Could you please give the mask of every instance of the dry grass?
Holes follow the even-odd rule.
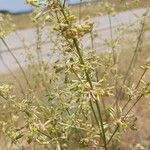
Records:
[[[133,147],[136,147],[136,144],[140,144],[148,150],[150,147],[150,134],[149,130],[150,120],[149,121],[150,113],[150,104],[149,99],[150,97],[146,97],[141,101],[140,101],[133,111],[135,115],[137,118],[137,131],[134,131],[130,130],[124,133],[121,140],[122,148],[124,150],[133,150]],[[139,76],[142,75],[142,69],[140,69],[140,64],[141,66],[144,62],[144,60],[150,57],[150,52],[149,47],[150,49],[150,44],[146,40],[150,38],[146,36],[143,39],[143,45],[141,45],[141,51],[139,52],[139,56],[140,56],[137,61],[137,64],[134,71],[134,75],[132,79],[136,82],[135,83],[139,80]],[[120,56],[121,60],[121,68],[123,68],[123,70],[127,70],[129,59],[130,61],[133,54],[133,50],[135,45],[132,44],[134,39],[132,38],[134,37],[130,37],[126,39],[125,38],[124,45],[128,45],[130,47],[123,48]],[[149,81],[150,79],[150,71],[148,71],[145,75],[143,79],[145,82],[146,80]]]
[[[149,111],[150,107],[149,98],[148,96],[145,100],[139,103],[134,111],[138,119],[137,124],[138,130],[134,132],[132,131],[125,132],[122,137],[122,150],[132,150],[134,146],[138,143],[139,143],[148,149],[150,144],[149,142],[150,138],[149,128],[150,120],[149,121],[150,115]],[[122,53],[120,54],[121,62],[121,68],[125,69],[128,67],[128,63],[133,53],[132,49],[133,49],[132,41],[132,37],[129,38],[125,39],[124,43],[125,47],[126,48],[122,47]],[[138,80],[139,75],[143,72],[139,68],[139,64],[143,63],[146,58],[150,56],[150,50],[149,52],[150,44],[147,45],[142,47],[142,50],[140,54],[141,57],[138,60],[138,64],[136,67],[134,79],[135,81]],[[96,2],[92,4],[83,4],[82,7],[82,16],[84,16],[89,15],[94,16],[98,14],[99,13],[95,13],[101,10],[98,6],[97,8],[99,2]],[[19,23],[16,25],[21,29],[23,28],[32,27],[32,23],[28,23],[30,22],[29,15],[25,15],[17,16],[13,16],[14,21]],[[0,75],[0,83],[10,83],[14,84],[15,88],[15,93],[19,94],[18,93],[19,88],[14,80],[11,75],[6,73],[7,74]],[[14,71],[14,72],[17,78],[21,81],[25,88],[26,84],[23,82],[23,78],[19,70]],[[78,15],[79,6],[78,5],[76,6],[72,6],[72,9],[75,14]],[[148,6],[148,0],[145,0],[141,1],[140,7],[143,7]],[[117,5],[118,9],[118,11],[125,10],[126,10],[124,6],[122,5]],[[145,79],[149,80],[150,78],[150,73],[148,73],[145,77]],[[139,6],[133,6],[129,8],[136,8]],[[116,3],[117,0],[112,1]],[[145,38],[143,42],[147,41]],[[28,75],[28,70],[26,70],[26,71]],[[149,25],[148,28],[149,30]]]
[[[101,2],[103,1],[97,1],[90,3],[86,3],[70,6],[71,10],[77,17],[82,18],[88,16],[92,16],[90,17],[101,15],[107,15],[103,12],[105,12],[104,7]],[[124,0],[123,1],[115,0],[110,0],[111,3],[114,7],[116,11],[117,12],[118,12],[140,8],[149,7],[150,5],[150,1],[148,0],[140,0],[138,4],[131,2],[131,0],[126,0],[126,2],[130,2],[131,3],[130,5],[126,5]],[[33,27],[33,25],[30,19],[30,14],[25,14],[21,15],[13,15],[12,17],[17,26],[18,29],[23,29]]]
[[[19,29],[24,29],[28,28],[33,27],[33,24],[30,18],[30,14],[22,14],[20,15],[12,15],[12,19],[15,24],[16,24],[18,30]]]
[[[133,150],[133,147],[135,147],[137,143],[141,143],[140,144],[148,149],[149,145],[149,141],[150,137],[149,128],[150,121],[149,119],[150,115],[149,111],[150,107],[149,98],[150,97],[145,98],[135,107],[134,112],[135,116],[137,116],[137,126],[138,130],[136,131],[129,130],[122,135],[121,149],[124,150]],[[134,78],[135,81],[139,79],[139,77],[143,70],[139,69],[139,64],[143,63],[145,59],[149,56],[150,56],[150,50],[149,52],[150,45],[147,46],[142,48],[141,57],[139,58],[137,67],[135,71],[136,72]],[[128,42],[129,49],[127,48],[124,49],[121,54],[122,59],[121,62],[122,68],[126,68],[128,67],[128,63],[131,58],[128,56],[132,56],[132,53],[131,46]],[[0,75],[0,83],[11,83],[15,85],[16,86],[15,93],[19,94],[18,93],[19,88],[15,82],[16,81],[12,78],[10,74],[3,74],[5,75]],[[19,80],[20,78],[20,81],[23,81],[23,77],[21,76],[19,71],[18,70],[14,72]],[[144,79],[150,80],[150,72],[148,73],[147,73]],[[23,83],[25,88],[25,83],[22,82],[22,85]],[[25,71],[28,73],[28,70]],[[131,40],[130,38],[127,40]],[[126,42],[125,44],[127,44]]]
[[[149,98],[145,99],[144,100],[144,101],[139,103],[136,107],[135,111],[134,112],[137,117],[137,131],[134,131],[130,130],[124,133],[121,140],[122,141],[121,145],[122,143],[122,149],[125,150],[132,150],[134,146],[135,147],[137,144],[141,144],[144,148],[145,146],[145,150],[149,150],[150,146],[150,137],[149,128],[150,122],[149,117],[150,119],[150,113],[149,108],[150,110]]]
[[[101,15],[105,15],[106,10],[105,12],[104,7],[105,7],[102,3],[102,1],[96,1],[92,3],[87,3],[79,5],[72,6],[71,8],[74,14],[78,16],[79,16],[79,11],[81,8],[81,16],[83,17],[88,15],[92,17],[93,16]],[[150,6],[150,1],[148,0],[140,0],[138,4],[134,3],[130,0],[123,1],[115,0],[109,0],[109,2],[113,5],[116,12],[119,12],[128,10],[132,10],[132,9],[148,7]],[[125,1],[130,3],[130,5],[126,5]]]

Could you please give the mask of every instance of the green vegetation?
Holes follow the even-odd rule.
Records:
[[[127,140],[129,132],[134,134],[137,130],[137,124],[141,127],[140,130],[144,130],[149,125],[143,125],[145,120],[148,124],[148,119],[142,120],[139,116],[139,123],[138,120],[139,110],[146,112],[149,106],[148,102],[150,90],[150,76],[149,72],[150,66],[150,54],[148,42],[149,34],[144,34],[148,32],[147,26],[149,17],[149,8],[144,14],[137,25],[126,28],[118,28],[116,38],[110,38],[106,43],[106,49],[110,48],[111,52],[103,52],[99,54],[97,52],[100,48],[94,45],[95,38],[92,24],[89,18],[85,18],[82,23],[77,23],[77,19],[70,9],[66,5],[61,4],[59,0],[48,0],[47,3],[48,6],[46,10],[39,10],[32,14],[32,19],[37,29],[42,29],[46,24],[49,28],[51,36],[57,35],[57,40],[51,41],[54,42],[54,53],[60,54],[61,57],[56,61],[50,64],[44,60],[41,54],[40,30],[37,30],[36,53],[37,51],[38,60],[35,64],[31,54],[27,54],[30,64],[27,69],[22,68],[20,64],[12,53],[7,44],[5,37],[14,27],[9,16],[2,16],[2,21],[0,23],[0,39],[14,58],[19,67],[19,71],[10,73],[9,75],[1,75],[0,86],[0,125],[2,141],[2,149],[12,149],[17,150],[21,149],[42,150],[74,150],[78,149],[97,150],[105,150],[132,149],[148,149],[150,145],[138,140],[137,144]],[[106,1],[102,13],[111,15],[116,9],[112,3],[108,1]],[[81,42],[85,35],[88,35],[92,46],[88,49],[84,49]],[[36,0],[27,1],[32,5],[38,5]],[[112,34],[111,21],[110,23],[110,35]],[[128,148],[125,144],[128,142]],[[141,4],[136,1],[137,5]],[[122,6],[118,7],[123,10]],[[145,0],[145,5],[148,6]]]

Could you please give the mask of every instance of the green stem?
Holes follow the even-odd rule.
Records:
[[[105,150],[107,150],[107,145],[105,133],[104,128],[102,117],[100,109],[97,98],[96,100],[96,106],[98,111],[100,122],[103,135],[103,139],[104,145]],[[72,39],[75,47],[80,60],[80,62],[82,65],[86,65],[85,64],[84,60],[80,51],[80,49],[78,45],[77,39],[73,38]],[[87,70],[84,70],[86,77],[87,81],[89,84],[91,88],[92,91],[93,89],[93,85],[89,74]],[[61,11],[67,24],[70,25],[68,20],[67,19],[64,9],[60,4]],[[91,108],[93,112],[95,117],[96,117],[97,119],[96,114],[93,107],[91,107]],[[90,106],[92,106],[91,103],[92,105],[92,101],[90,101]],[[91,95],[92,97],[92,94]],[[101,131],[100,132],[101,134]]]

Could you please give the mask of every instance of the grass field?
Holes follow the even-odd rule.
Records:
[[[130,130],[124,132],[121,136],[121,150],[143,150],[142,146],[145,147],[145,150],[150,150],[150,136],[149,127],[150,121],[149,116],[150,118],[150,111],[149,113],[150,107],[149,96],[145,96],[142,100],[133,110],[132,113],[134,113],[137,118],[137,126],[138,130],[134,132]],[[139,34],[140,28],[133,28],[129,29],[125,37],[120,40],[119,47],[116,52],[118,57],[118,64],[115,65],[120,68],[120,72],[123,73],[126,71],[129,66],[137,44],[139,39]],[[32,68],[28,69],[29,68],[23,68],[32,86],[34,86],[33,89],[37,95],[36,95],[42,102],[45,100],[47,89],[42,85],[45,81],[49,84],[51,82],[48,77],[49,73],[53,76],[53,69],[51,69],[51,63],[46,66],[42,66],[40,72],[39,69],[36,65]],[[146,59],[150,57],[150,46],[149,41],[150,37],[149,30],[149,21],[145,28],[146,33],[143,37],[139,45],[138,52],[137,62],[134,68],[131,80],[135,83],[138,81],[140,76],[142,75],[143,71],[140,67]],[[80,18],[90,15],[91,17],[99,15],[107,15],[103,9],[102,3],[98,2],[93,2],[95,3],[90,3],[86,4],[71,6],[72,12]],[[110,2],[113,4],[117,12],[128,10],[131,10],[136,8],[149,7],[149,0],[141,0],[137,5],[134,3],[130,4],[129,6],[125,5],[124,0],[120,2],[119,0],[111,0]],[[33,25],[30,20],[30,14],[23,14],[25,15],[13,16],[14,21],[17,25],[17,29],[23,29],[33,27]],[[14,94],[21,99],[23,97],[20,93],[20,88],[17,83],[12,76],[8,73],[0,75],[0,84],[3,83],[10,84],[14,85]],[[18,80],[19,80],[22,86],[25,90],[31,94],[33,90],[29,90],[23,76],[21,74],[21,70],[14,70],[13,72]],[[146,81],[150,81],[150,71],[148,71],[143,78],[143,81],[139,84],[143,84],[145,80]],[[5,110],[6,112],[1,111],[0,109],[0,113],[4,118],[3,113],[7,114],[11,109],[9,110]],[[32,150],[42,150],[39,148],[32,148],[32,145],[27,149]],[[28,95],[26,97],[30,99],[31,97],[31,102],[36,98]],[[0,139],[1,141],[5,140],[0,133]],[[112,97],[106,99],[108,104]],[[4,147],[0,149],[5,150],[5,143],[3,142]],[[122,100],[120,103],[123,104],[126,102]],[[104,55],[108,55],[108,53],[104,53]],[[55,84],[51,88],[55,88]],[[110,75],[110,80],[113,79]],[[4,106],[1,104],[0,108]],[[141,147],[136,146],[139,144]],[[115,150],[119,150],[117,149],[113,148]],[[50,91],[50,87],[48,90]],[[4,117],[7,118],[7,116]],[[7,138],[6,141],[7,144]]]

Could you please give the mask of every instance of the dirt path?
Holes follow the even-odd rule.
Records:
[[[98,46],[98,52],[100,52],[104,50],[108,50],[108,46],[105,46],[105,41],[109,39],[110,39],[110,23],[109,19],[111,19],[111,23],[113,36],[114,38],[116,35],[115,29],[120,26],[127,26],[138,22],[141,17],[146,11],[146,9],[135,9],[137,10],[128,11],[119,13],[114,16],[108,17],[110,16],[95,17],[90,20],[94,23],[94,35],[95,33],[94,44],[97,48]],[[24,44],[27,48],[32,49],[34,60],[37,60],[37,57],[35,49],[36,49],[36,30],[37,29],[33,28],[31,29],[21,30],[16,32],[10,33],[5,39],[9,47],[22,66],[24,66],[30,63],[26,58]],[[41,49],[43,58],[49,62],[53,62],[55,59],[56,61],[59,56],[59,54],[54,54],[53,57],[48,57],[54,52],[52,51],[53,43],[49,40],[47,38],[48,34],[47,33],[48,28],[47,30],[46,26],[42,32],[42,40],[43,44]],[[12,70],[19,68],[14,59],[7,50],[6,46],[0,41],[0,54],[5,62],[6,65]],[[91,43],[90,36],[88,35],[83,38],[82,42],[83,44],[83,48],[89,48],[91,47]],[[4,65],[4,64],[1,59],[0,62],[0,74],[7,73],[7,70],[8,71]],[[54,41],[56,40],[56,36],[54,35],[53,37],[51,36]],[[23,45],[23,40],[20,40],[20,36],[25,41]],[[149,15],[150,17],[150,12]]]

